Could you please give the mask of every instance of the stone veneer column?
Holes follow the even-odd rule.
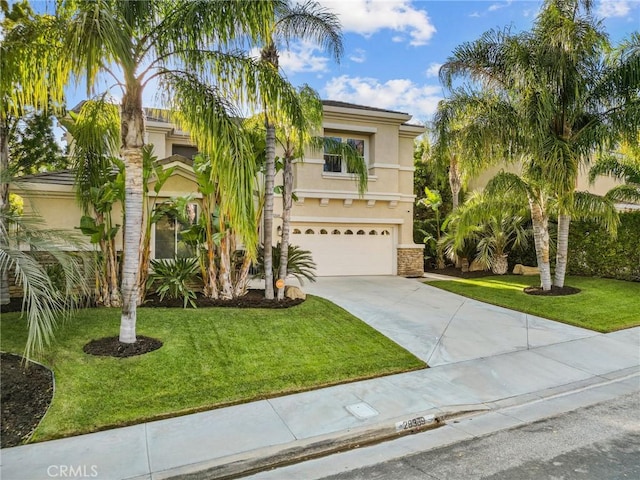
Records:
[[[424,245],[417,245],[413,247],[397,247],[397,276],[414,277],[422,277],[424,273],[424,253],[423,255]]]

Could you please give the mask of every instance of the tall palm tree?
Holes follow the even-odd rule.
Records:
[[[443,169],[448,170],[449,185],[452,193],[452,206],[454,211],[460,203],[460,192],[466,181],[486,168],[494,164],[499,156],[495,154],[497,146],[485,136],[489,128],[495,127],[494,123],[502,112],[494,110],[499,107],[497,97],[491,92],[478,92],[461,89],[454,89],[449,96],[439,102],[432,124],[434,139],[430,152],[430,157]]]
[[[225,173],[217,178],[222,189],[233,194],[225,195],[223,202],[231,214],[229,220],[244,238],[249,249],[255,249],[255,227],[247,214],[253,209],[251,182],[247,177],[253,172],[241,155],[245,141],[229,109],[233,101],[256,106],[263,100],[267,105],[277,105],[286,115],[299,120],[295,91],[271,68],[239,52],[249,44],[266,43],[279,1],[248,2],[241,0],[218,2],[182,0],[135,1],[100,0],[88,1],[67,0],[61,2],[57,15],[67,23],[65,42],[66,55],[71,59],[75,78],[86,78],[87,90],[92,91],[99,75],[110,76],[121,89],[120,153],[125,165],[125,212],[120,342],[131,343],[136,341],[136,310],[139,293],[140,250],[143,220],[143,170],[142,149],[145,143],[145,119],[142,103],[143,93],[153,80],[158,82],[161,100],[175,112],[174,120],[188,131],[201,151]]]
[[[283,201],[282,224],[278,277],[283,285],[277,288],[277,299],[281,301],[284,297],[284,284],[288,274],[287,270],[288,266],[291,210],[293,205],[294,171],[293,166],[294,160],[303,161],[306,149],[329,152],[340,156],[347,165],[347,171],[354,173],[360,196],[365,193],[368,181],[368,168],[362,156],[352,145],[322,136],[312,135],[322,128],[322,103],[316,92],[306,84],[299,89],[300,102],[303,109],[306,122],[305,129],[301,131],[300,129],[281,121],[276,125],[276,140],[281,145],[283,152],[282,162],[283,174],[282,197]]]
[[[287,0],[278,3],[275,13],[273,22],[261,52],[261,60],[277,72],[279,68],[278,47],[283,43],[287,46],[293,39],[312,40],[333,54],[334,60],[339,61],[343,51],[340,23],[337,16],[314,0],[308,0],[304,3],[294,3]],[[272,105],[265,104],[266,153],[265,172],[265,190],[263,240],[265,275],[265,298],[274,299],[272,264],[273,266],[272,249],[275,160],[276,136],[275,125],[278,112]]]
[[[596,148],[606,148],[630,131],[637,131],[640,120],[637,71],[626,67],[637,61],[635,56],[623,55],[624,60],[615,66],[605,61],[605,53],[608,48],[606,35],[589,15],[591,2],[587,0],[546,0],[530,32],[513,34],[508,30],[487,32],[479,40],[459,46],[440,70],[441,80],[450,88],[459,76],[474,81],[484,95],[492,95],[495,101],[484,105],[475,98],[476,91],[469,96],[479,118],[491,118],[493,122],[480,124],[479,135],[501,147],[495,154],[505,159],[522,159],[526,165],[528,179],[537,188],[528,190],[535,242],[543,289],[550,290],[551,284],[548,250],[548,198],[557,199],[559,230],[563,239],[568,231],[580,163],[587,161]],[[566,266],[566,245],[560,241],[556,263]],[[564,283],[564,269],[560,267],[553,283],[560,288]]]

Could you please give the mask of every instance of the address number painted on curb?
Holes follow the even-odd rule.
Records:
[[[395,425],[396,431],[400,431],[412,429],[420,427],[435,421],[435,415],[429,415],[427,416],[422,416],[414,418],[409,420],[397,422]]]

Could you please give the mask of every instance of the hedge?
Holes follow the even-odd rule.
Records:
[[[606,230],[593,222],[581,221],[572,221],[570,228],[568,262],[568,274],[603,277],[634,281],[640,281],[640,210],[635,212],[621,213],[617,237],[613,238]]]

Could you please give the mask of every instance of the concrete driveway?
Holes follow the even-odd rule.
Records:
[[[450,364],[579,339],[599,335],[594,332],[476,301],[423,284],[421,279],[409,279],[393,276],[367,276],[363,277],[319,277],[316,283],[306,284],[303,288],[306,292],[327,298],[346,309],[432,366]]]

